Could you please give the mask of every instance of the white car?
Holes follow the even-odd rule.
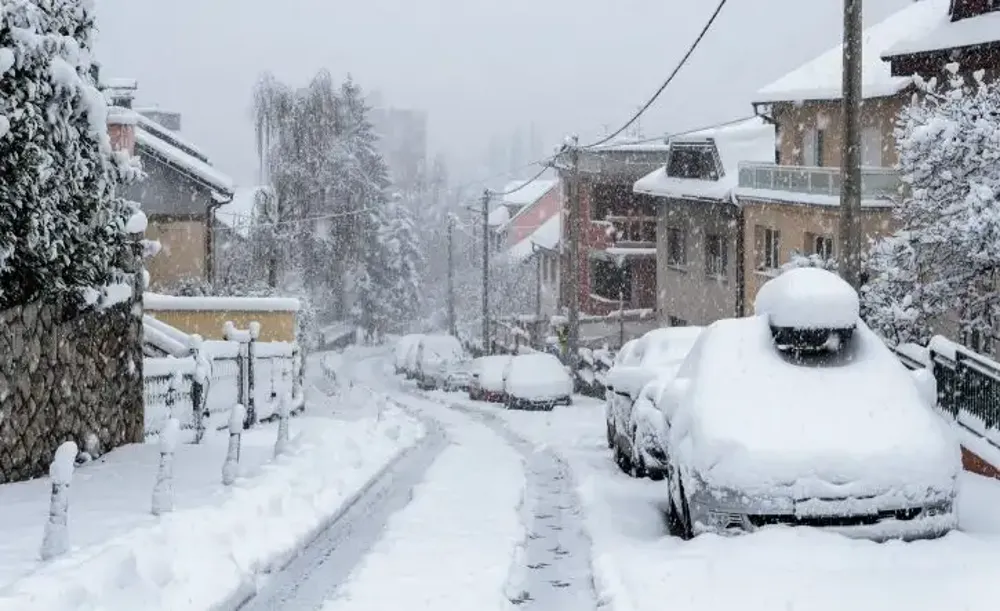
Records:
[[[656,458],[657,448],[641,448],[637,441],[638,426],[647,421],[636,418],[634,407],[647,384],[660,378],[671,377],[690,350],[702,331],[702,326],[660,328],[647,333],[640,338],[626,344],[623,354],[608,373],[606,380],[606,416],[610,446],[614,453],[615,461],[623,471],[637,477],[651,476],[655,479],[661,477],[663,465]]]
[[[465,352],[458,339],[450,335],[424,335],[417,344],[415,362],[417,387],[424,390],[444,388],[450,369],[455,365],[467,359]]]
[[[494,402],[498,403],[505,401],[503,373],[512,356],[506,355],[494,355],[477,358],[473,361],[470,367],[471,378],[469,384],[468,393],[471,400]]]
[[[406,365],[407,356],[410,350],[419,340],[423,336],[420,334],[410,334],[402,337],[398,340],[394,347],[393,353],[394,369],[396,375],[404,374],[407,370]]]
[[[934,537],[957,527],[955,502],[961,463],[959,443],[932,407],[933,396],[922,392],[917,380],[859,317],[859,299],[854,290],[834,274],[814,267],[788,271],[767,283],[758,294],[755,317],[719,321],[706,329],[675,377],[662,392],[657,406],[663,417],[670,521],[679,535],[752,531],[770,525],[811,526],[876,540]]]
[[[570,373],[556,356],[544,353],[513,356],[503,371],[505,402],[506,409],[552,410],[556,404],[571,405],[574,386]]]

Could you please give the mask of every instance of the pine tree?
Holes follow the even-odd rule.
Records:
[[[937,321],[948,313],[957,317],[961,332],[992,335],[1000,304],[1000,200],[1000,83],[985,83],[980,72],[969,83],[957,75],[958,67],[952,64],[949,87],[939,88],[935,82],[921,83],[923,90],[901,114],[896,129],[900,171],[908,192],[895,212],[901,230],[876,244],[870,255],[871,281],[863,292],[865,313],[870,325],[892,342],[927,341]]]
[[[5,0],[0,15],[0,152],[0,309],[49,296],[63,296],[82,306],[82,292],[109,283],[132,264],[134,255],[125,226],[134,209],[118,195],[120,185],[135,174],[125,157],[113,153],[107,130],[107,106],[94,81],[95,66],[92,56],[95,11],[93,3],[70,0]]]

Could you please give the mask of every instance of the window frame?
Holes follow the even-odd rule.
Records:
[[[599,269],[603,267],[604,269],[615,268],[619,270],[620,278],[619,289],[623,295],[625,303],[630,303],[632,298],[632,286],[634,278],[634,272],[631,262],[627,258],[620,266],[616,261],[602,258],[594,258],[590,260],[590,293],[602,299],[614,301],[618,301],[622,296],[617,293],[613,295],[608,295],[603,293],[599,290],[598,281],[600,274]],[[599,287],[602,289],[607,287]]]
[[[705,238],[705,272],[707,277],[720,279],[724,279],[728,277],[728,242],[723,234],[707,234]],[[713,247],[713,243],[718,251],[716,254],[712,254]]]
[[[675,226],[668,226],[667,231],[667,265],[671,267],[680,268],[686,267],[688,263],[687,250],[687,238],[686,233],[683,228]],[[678,243],[680,250],[675,253]]]
[[[769,272],[780,268],[781,248],[781,233],[779,229],[767,226],[758,225],[754,233],[759,233],[760,244],[759,245],[760,251],[757,255],[756,267],[756,271],[761,272]],[[758,239],[755,235],[755,240]]]

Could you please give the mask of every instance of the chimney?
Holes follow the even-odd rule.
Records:
[[[166,110],[159,108],[140,108],[135,110],[141,115],[165,128],[178,133],[181,131],[181,114],[178,112]]]
[[[132,105],[137,87],[136,79],[111,79],[102,83],[100,87],[108,101],[108,131],[113,150],[118,151],[125,151],[131,156],[135,154],[135,127],[138,121],[138,117],[132,109]]]

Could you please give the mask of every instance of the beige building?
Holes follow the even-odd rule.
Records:
[[[733,195],[738,182],[739,162],[743,160],[773,161],[775,154],[775,134],[773,126],[762,119],[756,118],[731,125],[672,138],[666,165],[639,180],[634,187],[635,192],[654,197],[657,208],[657,309],[661,324],[673,326],[705,325],[720,319],[743,315],[745,310],[743,298],[744,269],[741,264],[746,246],[741,209]]]

